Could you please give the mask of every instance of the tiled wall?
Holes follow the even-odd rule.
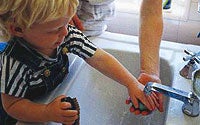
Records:
[[[197,8],[198,4],[198,0],[172,0],[172,6],[171,10],[165,11],[163,11],[164,21],[164,26],[163,37],[161,37],[165,40],[176,42],[193,44],[200,45],[200,38],[197,38],[198,32],[200,32],[200,13],[198,13]],[[108,31],[113,32],[121,33],[131,35],[138,35],[139,25],[139,9],[141,1],[142,0],[134,0],[134,2],[131,0],[116,0],[116,14],[113,20],[108,23]]]
[[[200,32],[200,14],[197,10],[198,2],[197,0],[193,0],[190,2],[188,2],[189,6],[187,10],[184,14],[182,18],[176,20],[170,20],[166,18],[164,21],[164,28],[163,39],[167,39],[168,40],[177,42],[193,44],[200,45],[200,38],[197,38],[198,32]],[[169,22],[171,21],[171,23]]]

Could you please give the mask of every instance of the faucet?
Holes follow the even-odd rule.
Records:
[[[152,82],[148,82],[145,87],[144,90],[145,94],[149,94],[153,91],[161,93],[165,95],[166,96],[168,96],[179,100],[185,103],[183,104],[182,109],[183,113],[184,113],[189,116],[196,117],[199,115],[199,100],[197,96],[192,92],[187,92],[177,89],[167,86],[157,83],[153,82]]]
[[[199,69],[195,71],[194,72],[192,75],[192,85],[194,93],[196,93],[200,98],[200,69]]]
[[[190,61],[180,70],[179,74],[185,78],[190,79],[192,78],[192,74],[196,69],[197,71],[198,67],[196,63],[200,64],[200,59],[199,55],[200,57],[200,52],[197,53],[189,51],[190,50],[184,50],[184,52],[189,56],[184,57],[183,60],[186,61]]]

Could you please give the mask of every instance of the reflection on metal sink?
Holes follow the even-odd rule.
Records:
[[[81,125],[161,125],[165,124],[165,120],[167,112],[168,103],[169,99],[166,97],[164,97],[165,106],[165,112],[163,113],[156,111],[150,115],[145,117],[141,116],[137,116],[129,112],[129,106],[125,105],[125,100],[128,96],[127,89],[123,86],[108,78],[97,71],[88,65],[84,64],[81,70],[75,79],[75,80],[67,93],[67,96],[77,97],[80,105],[81,113],[80,115],[81,119]],[[139,53],[132,52],[128,51],[123,51],[108,49],[105,50],[110,53],[116,57],[134,76],[139,76]],[[166,83],[171,86],[173,75],[170,66],[167,61],[161,58],[160,67],[161,72],[160,72],[162,83]]]

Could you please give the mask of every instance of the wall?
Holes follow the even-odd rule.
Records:
[[[164,11],[163,10],[164,24],[164,28],[163,35],[162,39],[175,42],[193,44],[200,45],[200,38],[197,38],[197,36],[200,31],[200,13],[198,13],[197,8],[198,4],[198,0],[172,0],[172,6],[170,10]],[[109,21],[108,26],[108,31],[113,32],[131,35],[138,35],[139,25],[139,12],[141,1],[142,0],[116,0],[116,13],[115,17],[113,17],[112,21]]]

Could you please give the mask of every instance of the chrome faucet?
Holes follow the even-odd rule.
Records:
[[[194,72],[192,75],[192,86],[194,93],[198,95],[200,98],[200,69],[199,69],[195,71]]]
[[[183,105],[182,107],[182,110],[185,114],[190,116],[195,117],[199,115],[199,100],[197,96],[192,92],[187,92],[177,89],[167,86],[157,83],[153,82],[152,82],[148,82],[145,87],[144,90],[144,91],[147,95],[151,93],[153,91],[161,93],[165,95],[179,100],[185,103]]]
[[[189,56],[184,57],[183,60],[185,61],[189,61],[180,71],[179,73],[181,73],[179,74],[185,78],[190,79],[192,78],[192,74],[196,69],[197,71],[198,67],[196,63],[198,63],[199,65],[200,61],[200,52],[197,53],[186,50],[183,51]]]

